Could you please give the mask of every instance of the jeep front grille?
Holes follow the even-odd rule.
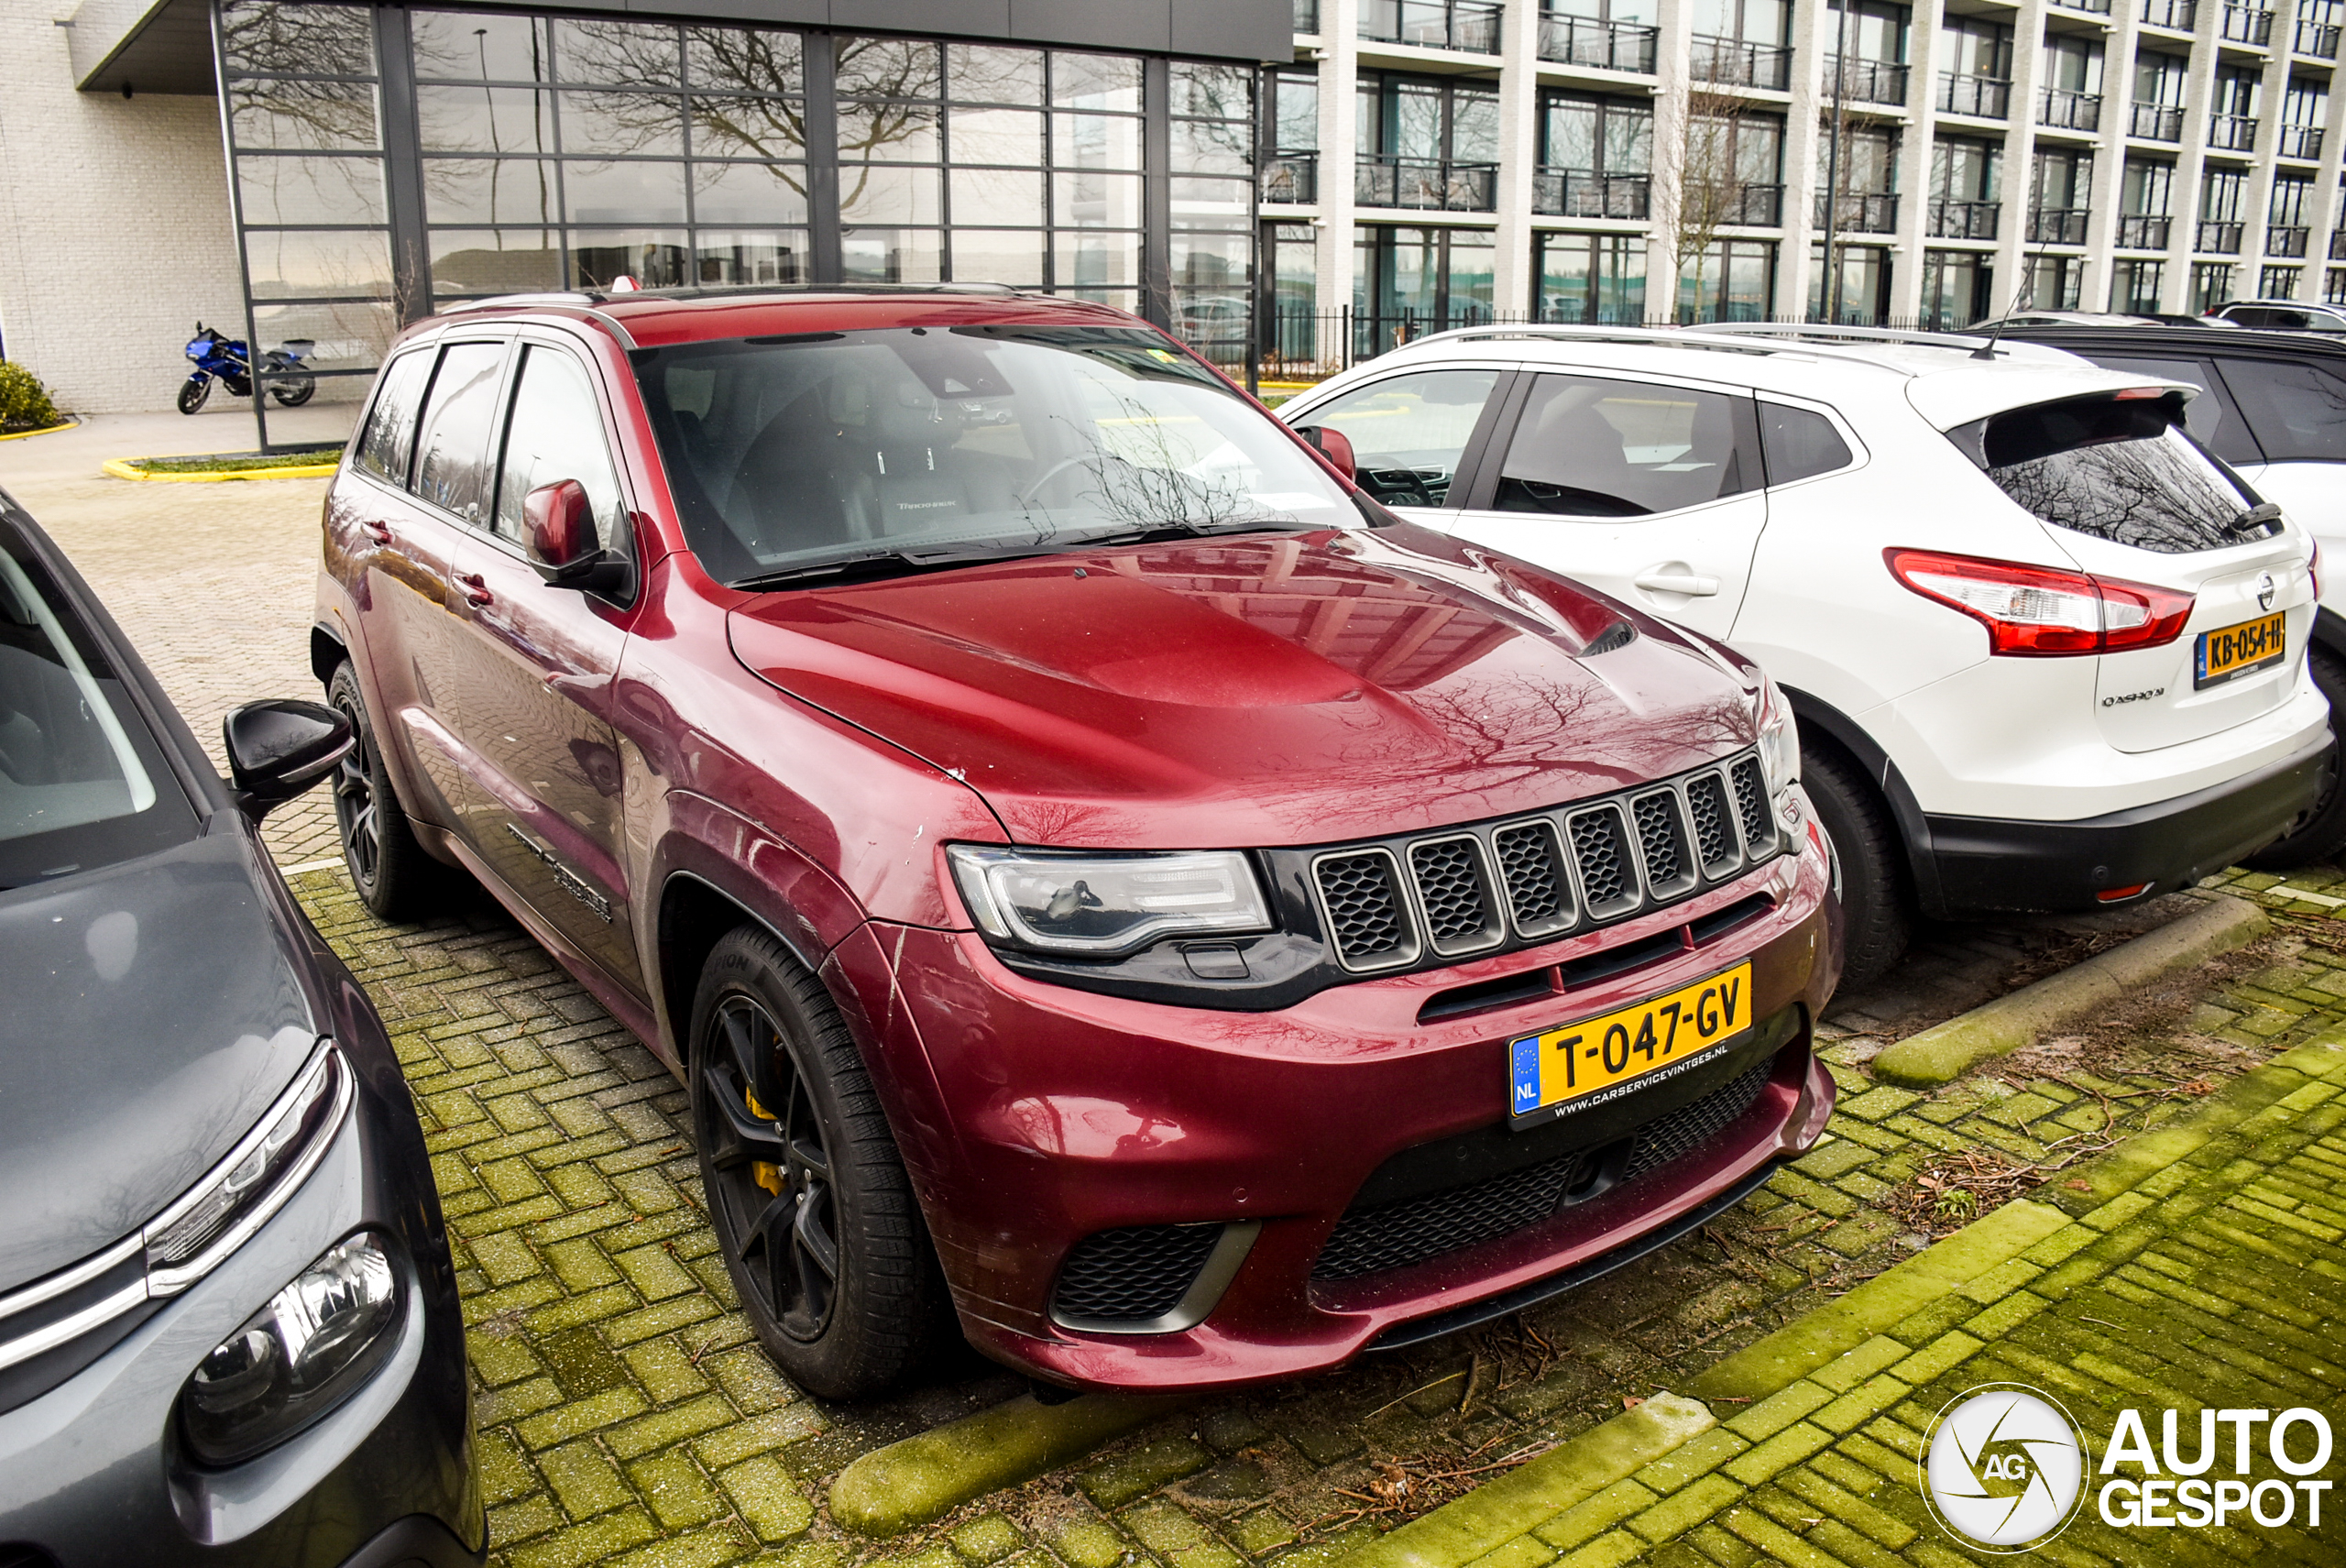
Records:
[[[1756,755],[1748,753],[1724,765],[1707,767],[1615,797],[1576,803],[1535,816],[1445,829],[1400,840],[1318,851],[1310,857],[1310,880],[1333,950],[1345,970],[1372,973],[1465,956],[1622,919],[1732,879],[1770,857],[1781,847]]]

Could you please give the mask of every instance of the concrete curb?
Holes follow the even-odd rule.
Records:
[[[2176,921],[1884,1048],[1870,1065],[1878,1080],[1906,1088],[1929,1088],[1950,1081],[1984,1058],[2008,1054],[2035,1042],[2041,1036],[2098,1006],[2114,1004],[2145,984],[2248,943],[2270,930],[2269,917],[2255,905],[2233,897],[2218,897]]]
[[[935,1519],[971,1498],[1026,1481],[1112,1440],[1188,1406],[1189,1400],[1091,1395],[1047,1407],[1026,1396],[893,1443],[858,1458],[837,1475],[828,1493],[832,1517],[841,1527],[865,1536],[892,1536]]]
[[[331,477],[338,471],[339,463],[196,472],[148,472],[136,467],[132,459],[115,458],[104,461],[102,470],[110,477],[137,482],[188,482],[200,483],[252,480]]]
[[[27,431],[22,431],[0,434],[0,441],[10,441],[59,433],[78,427],[79,422],[70,420],[63,423]]]

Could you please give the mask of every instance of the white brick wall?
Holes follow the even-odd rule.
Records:
[[[48,383],[61,407],[91,413],[167,410],[187,369],[182,349],[197,319],[242,337],[241,289],[226,189],[217,102],[210,97],[82,93],[74,91],[66,29],[52,23],[73,14],[72,0],[0,0],[0,346]]]

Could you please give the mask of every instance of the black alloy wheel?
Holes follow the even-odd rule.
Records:
[[[1912,915],[1901,840],[1885,807],[1860,770],[1803,731],[1801,775],[1831,856],[1834,888],[1841,905],[1844,927],[1842,992],[1852,992],[1880,977],[1902,956],[1910,940]]]
[[[2310,676],[2331,706],[2333,742],[2325,759],[2322,784],[2315,803],[2289,832],[2257,853],[2243,858],[2243,864],[2259,871],[2284,871],[2336,858],[2346,843],[2346,758],[2336,737],[2346,722],[2340,716],[2346,713],[2346,662],[2325,647],[2316,646],[2308,653]]]
[[[444,889],[446,869],[433,860],[417,841],[387,773],[353,666],[346,661],[337,667],[328,691],[328,703],[351,723],[354,746],[333,775],[333,799],[340,844],[356,892],[373,913],[386,921],[408,921],[427,913]]]
[[[690,1098],[706,1202],[740,1304],[769,1354],[799,1387],[818,1397],[850,1400],[884,1392],[926,1359],[948,1319],[943,1284],[919,1207],[859,1048],[820,981],[762,928],[743,926],[718,941],[705,966],[691,1015]]]

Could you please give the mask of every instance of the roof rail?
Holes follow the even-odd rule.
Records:
[[[2062,350],[2001,336],[1993,338],[1981,334],[1825,323],[1715,322],[1693,325],[1683,330],[1708,334],[1852,345],[1873,344],[1892,346],[1914,346],[1972,354],[1991,344],[1994,356],[2033,362],[2055,363],[2077,358]]]
[[[1911,366],[1886,361],[1880,356],[1865,352],[1869,345],[1861,342],[1838,343],[1804,339],[1767,342],[1768,334],[1757,341],[1737,342],[1733,332],[1691,327],[1642,328],[1558,323],[1488,323],[1429,334],[1398,346],[1402,350],[1431,342],[1493,341],[1529,337],[1593,344],[1608,344],[1761,356],[1786,354],[1858,364],[1907,376],[1916,374]]]

